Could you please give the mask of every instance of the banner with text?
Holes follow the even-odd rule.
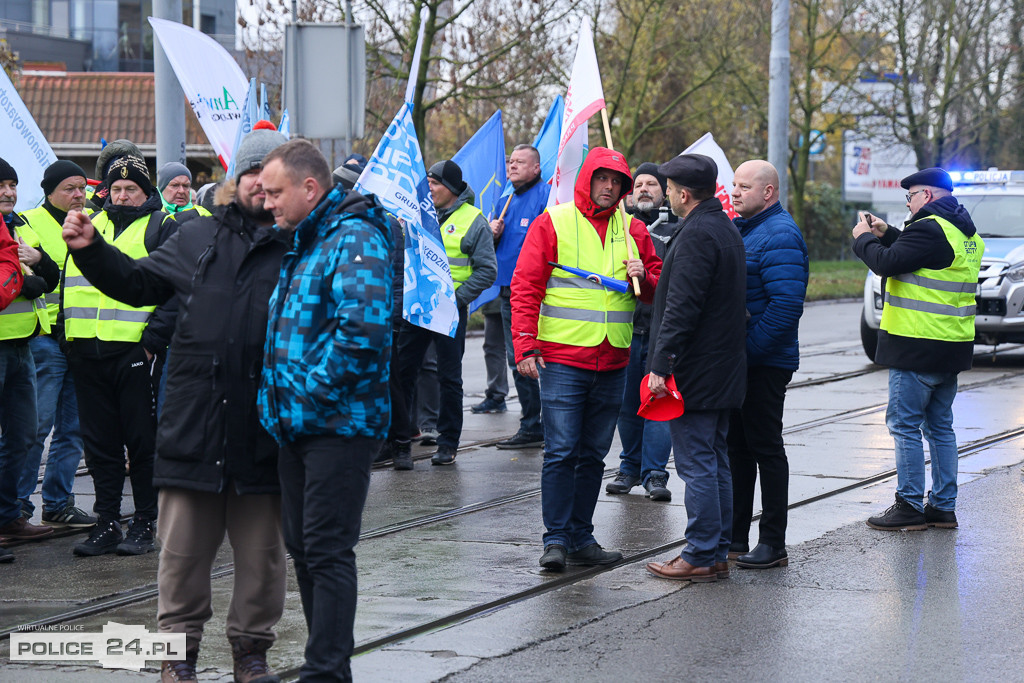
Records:
[[[0,154],[18,173],[18,198],[15,208],[17,212],[37,207],[44,199],[40,185],[45,169],[56,161],[56,156],[4,70],[0,68],[0,140],[4,141],[0,149]]]
[[[228,168],[242,114],[241,109],[246,97],[248,82],[239,66],[224,47],[208,36],[193,28],[179,23],[149,16],[149,21],[166,54],[191,107],[225,170]]]

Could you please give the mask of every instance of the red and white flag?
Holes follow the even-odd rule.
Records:
[[[714,161],[718,169],[716,196],[721,202],[724,210],[731,219],[736,218],[738,214],[733,207],[730,194],[733,184],[734,172],[723,151],[715,141],[712,134],[708,132],[680,154],[701,154],[710,158]]]
[[[577,175],[586,153],[588,138],[587,120],[606,106],[590,24],[585,21],[581,24],[576,55],[566,96],[556,170],[552,180],[552,189],[549,195],[549,206],[573,200],[574,187]]]

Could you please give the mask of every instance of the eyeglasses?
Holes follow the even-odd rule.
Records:
[[[912,199],[914,195],[924,192],[929,191],[925,189],[924,189],[913,192],[907,193],[906,196],[906,201],[909,203]]]

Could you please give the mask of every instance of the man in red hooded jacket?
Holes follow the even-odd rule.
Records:
[[[628,237],[632,252],[628,252],[619,201],[630,191],[632,179],[624,155],[599,146],[588,153],[577,178],[573,203],[550,207],[530,225],[511,283],[512,329],[517,369],[523,376],[540,379],[545,448],[542,475],[542,514],[546,529],[541,567],[559,572],[569,565],[600,565],[618,562],[623,554],[602,549],[593,536],[592,519],[624,389],[625,369],[628,363],[635,299],[632,287],[624,294],[552,265],[567,266],[621,280],[639,278],[642,302],[651,302],[662,266],[643,222],[629,218]]]

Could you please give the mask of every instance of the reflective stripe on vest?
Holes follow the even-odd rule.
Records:
[[[21,213],[22,217],[28,222],[37,235],[44,250],[56,263],[59,268],[64,268],[67,252],[67,246],[62,237],[62,227],[45,207],[41,206]],[[45,294],[45,301],[49,314],[51,326],[55,325],[59,311],[59,300],[60,294],[58,286],[53,292]]]
[[[103,294],[91,284],[79,269],[72,256],[68,261],[64,276],[64,308],[65,334],[68,339],[96,338],[105,341],[139,342],[155,305],[137,308],[128,306]],[[105,240],[133,259],[143,258],[149,254],[145,244],[145,233],[150,220],[150,214],[138,218],[115,238],[113,225],[104,211],[91,216],[94,226]]]
[[[10,305],[0,311],[0,340],[16,340],[28,338],[34,334],[38,325],[43,333],[50,333],[50,318],[44,297],[40,297],[30,300],[19,294]],[[38,236],[29,225],[22,224],[13,226],[16,236],[32,247],[40,247],[41,243]]]
[[[479,209],[468,203],[464,203],[453,212],[441,226],[441,233],[455,289],[468,279],[472,273],[469,256],[461,250],[461,243],[476,217],[483,214]]]
[[[981,258],[984,250],[984,241],[976,234],[969,238],[948,220],[934,215],[928,217],[940,226],[954,253],[954,260],[950,266],[941,270],[919,269],[911,273],[889,277],[886,282],[881,323],[881,328],[892,334],[906,337],[955,342],[973,341],[975,336],[976,295]]]
[[[631,293],[619,293],[579,276],[555,268],[551,273],[540,309],[538,321],[538,339],[576,346],[591,347],[600,345],[606,337],[615,348],[629,348],[632,337],[632,322],[636,299]],[[604,245],[593,225],[583,216],[571,201],[547,209],[556,233],[558,258],[562,264],[623,280],[627,280],[624,262],[627,256],[621,214],[617,211],[609,221]],[[630,234],[634,253],[638,253],[637,245]]]

